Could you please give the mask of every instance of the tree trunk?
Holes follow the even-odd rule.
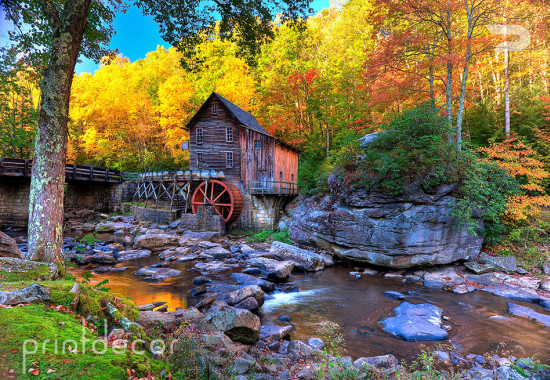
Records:
[[[505,40],[504,59],[504,72],[505,82],[504,86],[505,100],[505,134],[506,138],[510,138],[510,108],[509,85],[509,54],[507,40],[507,32],[504,36]],[[507,31],[507,29],[504,30]]]
[[[40,84],[41,94],[41,104],[32,170],[32,175],[29,202],[28,249],[27,258],[31,259],[56,263],[62,276],[66,273],[62,252],[63,230],[63,206],[66,156],[67,149],[69,101],[74,69],[86,26],[86,22],[91,0],[72,0],[66,1],[61,15],[51,0],[42,0],[42,7],[48,19],[53,35],[50,58],[44,77]]]
[[[456,130],[457,138],[456,136],[457,146],[458,150],[461,150],[462,138],[461,134],[462,132],[462,125],[464,109],[466,91],[467,87],[467,82],[469,66],[469,62],[471,54],[471,44],[472,43],[468,42],[466,53],[466,60],[464,64],[463,76],[462,76],[460,97],[459,101],[459,105],[457,113],[457,126]]]

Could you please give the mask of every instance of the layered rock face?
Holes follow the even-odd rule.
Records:
[[[406,268],[423,265],[448,264],[459,260],[476,258],[483,242],[483,236],[470,236],[450,214],[455,185],[444,185],[427,194],[419,187],[410,192],[405,196],[396,196],[380,191],[355,188],[346,184],[333,174],[329,180],[333,194],[318,198],[298,198],[290,208],[291,217],[289,222],[291,239],[300,244],[316,246],[326,249],[345,259],[393,268]]]

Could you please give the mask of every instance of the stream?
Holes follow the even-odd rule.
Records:
[[[260,310],[260,317],[263,324],[282,324],[276,320],[280,315],[289,315],[294,329],[291,338],[304,340],[320,336],[320,324],[329,321],[337,323],[344,339],[341,349],[342,353],[356,357],[392,354],[399,358],[411,359],[417,356],[421,350],[434,349],[442,345],[452,345],[458,352],[480,354],[491,352],[501,355],[506,354],[521,357],[536,355],[544,363],[550,356],[550,329],[532,320],[512,315],[507,312],[507,304],[510,300],[478,291],[462,295],[444,291],[425,288],[421,284],[403,283],[397,279],[387,279],[381,276],[364,276],[359,279],[349,276],[352,267],[336,266],[317,273],[293,274],[285,285],[297,286],[298,291],[289,293],[277,292],[267,295],[265,303]],[[148,258],[120,263],[115,267],[129,267],[125,270],[103,274],[92,274],[92,284],[108,278],[111,291],[130,297],[139,305],[160,301],[168,302],[170,312],[179,307],[187,308],[198,301],[190,297],[188,291],[196,286],[191,281],[200,274],[191,270],[193,263],[170,263],[170,267],[183,271],[181,276],[154,283],[139,278],[135,273],[139,268],[159,262],[158,257],[154,255]],[[392,315],[392,309],[404,301],[389,298],[384,295],[384,291],[396,291],[407,294],[407,302],[414,303],[428,302],[442,309],[444,317],[450,318],[443,323],[450,326],[448,342],[407,342],[392,336],[384,331],[379,321]],[[71,272],[79,278],[99,265],[89,265],[72,269]],[[212,277],[222,282],[231,283],[230,273],[244,268],[235,269]],[[512,301],[530,307],[540,313],[550,314],[547,310],[535,305]]]

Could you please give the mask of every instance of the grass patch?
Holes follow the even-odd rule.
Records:
[[[264,230],[252,236],[247,239],[248,242],[266,242],[279,241],[288,244],[293,244],[289,237],[287,229],[275,232],[271,230]]]
[[[37,265],[34,263],[22,262],[16,259],[6,258],[0,258],[0,282],[27,281],[42,279],[47,279],[50,275],[50,267],[47,265]]]

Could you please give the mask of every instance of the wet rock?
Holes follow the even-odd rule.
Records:
[[[326,346],[325,342],[321,339],[317,338],[309,338],[306,343],[311,346],[315,349],[317,350],[321,350],[326,347]]]
[[[242,273],[249,275],[260,275],[261,273],[261,269],[256,267],[250,267],[252,268],[247,268],[242,271]]]
[[[283,339],[290,334],[292,330],[292,326],[286,326],[266,325],[262,325],[260,331],[260,339],[265,340],[279,340]]]
[[[201,263],[196,263],[194,267],[198,270],[202,272],[207,272],[214,273],[223,272],[228,270],[232,268],[221,261],[211,261],[213,262]]]
[[[446,363],[450,362],[451,359],[449,354],[447,352],[443,351],[434,351],[433,353],[436,358],[440,361]]]
[[[452,285],[461,284],[465,282],[463,278],[457,274],[455,268],[451,267],[443,267],[445,268],[436,269],[425,273],[424,278],[424,286],[428,288],[441,289]]]
[[[206,250],[202,252],[202,254],[209,256],[216,260],[222,260],[226,258],[230,255],[230,252],[219,245],[218,247],[213,247]]]
[[[162,251],[159,255],[159,259],[168,261],[172,261],[180,258],[183,256],[187,255],[192,254],[192,250],[190,248],[184,247],[172,247]],[[198,256],[194,255],[195,259]]]
[[[291,317],[287,315],[282,315],[277,318],[277,320],[278,320],[282,322],[289,322],[291,321]]]
[[[235,305],[241,302],[247,298],[251,297],[255,298],[259,306],[263,305],[265,297],[265,294],[258,285],[250,285],[237,290],[227,293],[222,299],[230,305]]]
[[[217,238],[221,236],[220,232],[212,231],[194,232],[188,230],[183,233],[179,242],[181,246],[193,241],[212,241]]]
[[[253,297],[248,297],[234,306],[235,308],[248,310],[253,312],[257,312],[260,306],[257,300]]]
[[[500,285],[494,285],[496,286],[482,288],[481,291],[487,292],[500,297],[512,299],[521,301],[537,303],[541,298],[535,290],[531,289],[526,289],[514,286]]]
[[[484,364],[488,361],[481,355],[475,355],[474,361],[479,364]]]
[[[171,314],[179,320],[194,321],[204,317],[204,314],[200,312],[197,308],[193,307],[190,308],[177,310]]]
[[[541,313],[539,313],[532,309],[528,307],[515,304],[511,303],[508,303],[508,312],[515,315],[522,316],[535,320],[543,324],[548,327],[550,327],[550,315],[546,315]]]
[[[295,374],[298,379],[305,380],[312,380],[316,378],[314,373],[310,370],[308,369],[304,369]]]
[[[166,305],[167,305],[167,302],[159,301],[152,303],[138,306],[138,310],[141,311],[152,311],[156,308]]]
[[[288,352],[290,357],[294,358],[298,358],[303,355],[304,356],[308,356],[312,354],[317,351],[311,346],[299,340],[293,340],[288,343]]]
[[[545,281],[540,283],[540,289],[546,291],[546,292],[550,292],[550,279],[549,279]]]
[[[378,271],[370,268],[364,268],[362,272],[362,275],[366,275],[370,276],[377,275],[380,273]]]
[[[114,264],[118,261],[117,260],[112,254],[103,252],[102,253],[98,253],[94,255],[91,255],[89,258],[92,262],[102,264]]]
[[[23,303],[27,303],[47,301],[50,297],[50,293],[49,289],[39,284],[35,283],[23,289],[19,289],[10,291],[0,291],[0,305],[15,305]]]
[[[181,271],[175,269],[169,268],[159,268],[145,267],[140,269],[136,273],[136,275],[146,277],[155,280],[163,280],[167,278],[181,276]]]
[[[24,257],[17,245],[16,241],[4,233],[0,231],[0,257],[8,257],[15,258],[24,259]]]
[[[174,315],[167,313],[155,311],[141,311],[138,316],[137,322],[145,328],[148,329],[161,328],[165,331],[169,331],[173,329],[176,323],[176,319]]]
[[[172,229],[176,229],[180,226],[181,222],[180,220],[177,220],[173,222],[168,225],[168,228]]]
[[[384,292],[384,295],[390,298],[396,299],[398,300],[402,300],[406,298],[406,295],[396,291],[388,291]]]
[[[195,277],[192,282],[193,282],[194,285],[202,285],[208,283],[212,281],[211,279],[205,276],[197,276],[199,277]]]
[[[369,367],[373,367],[380,371],[382,371],[388,375],[391,371],[391,370],[395,370],[398,366],[398,361],[391,353],[386,355],[377,356],[371,357],[364,357],[360,358],[353,362],[354,366],[359,368],[365,366]]]
[[[177,262],[187,262],[195,260],[198,256],[194,253],[192,253],[190,254],[181,256],[176,259]]]
[[[464,263],[465,267],[470,271],[476,274],[482,274],[490,272],[496,269],[495,268],[492,264],[481,264],[477,262],[473,261],[469,261],[469,262]]]
[[[462,285],[457,285],[451,288],[452,292],[456,294],[464,294],[473,292],[476,288],[470,285],[460,284]]]
[[[189,290],[189,294],[193,297],[197,297],[201,295],[206,293],[208,289],[205,285],[203,285]]]
[[[550,275],[550,262],[544,262],[542,266],[542,270],[545,275]]]
[[[384,326],[384,330],[396,336],[408,341],[442,340],[447,339],[448,335],[446,331],[441,328],[442,320],[442,310],[428,303],[414,305],[407,302],[404,302],[394,309],[395,317],[391,317],[386,319],[381,322]]]
[[[207,315],[200,321],[199,326],[200,327],[210,331],[220,331],[225,333],[231,339],[236,342],[247,344],[253,344],[259,340],[259,333],[261,325],[259,318],[248,310],[240,309],[230,309],[220,311]]]
[[[272,292],[274,289],[274,285],[272,283],[244,273],[233,273],[231,276],[235,281],[238,285],[242,285],[246,286],[251,285],[256,285],[260,287],[264,292]]]
[[[126,233],[128,233],[135,227],[134,225],[130,223],[118,222],[111,222],[107,221],[107,222],[98,223],[95,227],[95,231],[99,233],[111,233],[117,231],[122,231]]]
[[[250,263],[248,264],[256,266],[264,270],[269,278],[280,280],[288,278],[296,264],[294,261],[280,261],[266,258],[262,257],[258,257],[248,262]]]
[[[269,252],[272,255],[282,260],[290,260],[296,262],[296,268],[305,271],[315,271],[322,270],[324,267],[333,264],[332,260],[325,255],[322,255],[278,241],[274,241],[271,246]]]
[[[169,247],[174,247],[178,246],[179,242],[179,238],[175,235],[163,234],[148,234],[139,236],[135,240],[134,245],[134,249],[145,249],[153,251],[163,250]]]
[[[516,258],[512,256],[508,257],[499,257],[501,256],[495,257],[491,256],[484,252],[479,255],[479,262],[482,264],[487,264],[491,265],[498,270],[508,273],[512,273],[516,272],[518,268]]]
[[[394,272],[389,272],[385,274],[384,277],[388,279],[401,279],[405,277],[402,274]]]
[[[0,282],[3,278],[2,272],[10,273],[14,273],[27,280],[55,280],[58,276],[58,270],[56,265],[52,263],[47,263],[8,257],[0,257]]]
[[[92,273],[101,274],[110,273],[112,272],[123,271],[129,268],[127,267],[111,267],[101,266],[92,271],[94,272]]]
[[[114,257],[116,258],[117,262],[120,262],[134,260],[151,256],[151,251],[144,249],[140,250],[130,250],[122,251],[114,253]]]

